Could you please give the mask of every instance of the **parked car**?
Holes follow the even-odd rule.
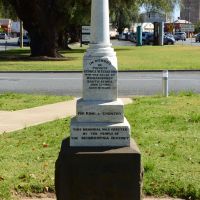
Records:
[[[130,32],[128,40],[135,43],[137,42],[137,38],[136,40],[137,37],[135,32]]]
[[[154,43],[154,33],[149,33],[147,36],[146,41],[145,39],[145,44],[149,45],[153,45]]]
[[[153,34],[150,32],[142,32],[142,41],[143,45],[148,44],[148,38]]]
[[[6,33],[0,33],[0,39],[4,39],[4,40],[8,39],[8,37]]]
[[[167,34],[166,36],[166,33],[163,37],[163,41],[164,45],[171,45],[175,44],[175,39],[173,35],[171,34]],[[148,38],[147,36],[146,44],[151,45],[155,44],[154,43],[154,34],[152,33],[150,34],[149,34]]]
[[[129,37],[130,33],[130,32],[124,32],[120,34],[119,33],[118,40],[129,40],[130,35]]]
[[[174,45],[176,40],[175,39],[173,35],[164,35],[164,45]]]
[[[110,30],[110,39],[116,39],[118,34],[116,30]]]
[[[200,33],[198,33],[195,37],[195,41],[198,42],[200,42]]]
[[[174,36],[175,40],[178,41],[179,40],[186,41],[186,33],[184,32],[176,32]]]
[[[23,45],[26,46],[30,46],[30,41],[29,37],[25,35],[24,37],[23,35]],[[20,46],[20,38],[19,36],[18,42],[18,46]]]

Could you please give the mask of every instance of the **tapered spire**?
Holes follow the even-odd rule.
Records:
[[[92,0],[91,23],[91,27],[90,44],[88,49],[87,50],[86,55],[88,56],[92,55],[95,56],[113,55],[115,56],[116,54],[112,48],[111,47],[109,29],[109,0]]]
[[[109,28],[109,1],[107,0],[92,0],[92,5],[91,24],[91,44],[98,44],[105,45],[110,45]]]

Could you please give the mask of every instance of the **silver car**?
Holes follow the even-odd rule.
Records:
[[[184,32],[176,32],[174,36],[175,40],[178,41],[179,40],[186,41],[186,33]]]

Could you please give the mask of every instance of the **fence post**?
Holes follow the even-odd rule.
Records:
[[[163,92],[163,96],[168,97],[169,96],[169,92],[168,79],[168,70],[164,70],[163,72],[162,83]]]
[[[7,39],[5,42],[5,52],[7,49]]]

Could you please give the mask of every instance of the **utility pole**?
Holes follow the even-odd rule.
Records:
[[[20,48],[23,48],[23,21],[20,20]]]

